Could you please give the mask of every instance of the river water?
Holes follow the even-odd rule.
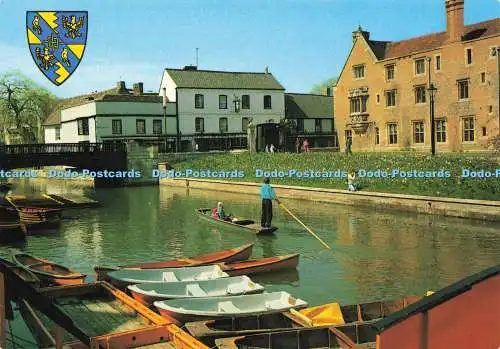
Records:
[[[250,233],[227,231],[198,219],[195,214],[195,208],[216,206],[217,201],[224,201],[225,210],[238,216],[251,217],[260,222],[260,202],[257,196],[167,187],[143,187],[110,189],[76,188],[65,182],[53,181],[39,181],[19,184],[13,194],[48,192],[82,194],[101,202],[103,206],[98,208],[65,211],[61,228],[43,236],[30,236],[22,249],[30,253],[68,266],[93,278],[93,265],[113,265],[192,256],[235,247],[251,242],[255,244],[252,258],[301,253],[298,270],[252,277],[271,291],[284,290],[315,305],[335,301],[345,304],[364,302],[424,294],[428,290],[437,290],[463,277],[500,263],[500,228],[498,224],[472,220],[438,217],[411,213],[366,209],[287,199],[283,203],[326,242],[333,250],[328,250],[285,212],[275,206],[273,224],[280,228],[274,236],[256,236]],[[13,332],[19,336],[30,338],[21,323],[16,320]],[[8,255],[8,246],[2,246],[0,254]]]

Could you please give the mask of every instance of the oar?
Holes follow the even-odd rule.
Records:
[[[299,219],[285,206],[282,203],[278,204],[300,224],[310,233],[318,240],[328,249],[332,249],[320,238],[308,227]]]

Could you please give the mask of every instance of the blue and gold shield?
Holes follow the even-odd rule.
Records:
[[[87,39],[88,25],[88,11],[27,11],[26,21],[27,37],[31,54],[36,64],[43,74],[53,83],[58,86],[65,82],[75,71],[82,59],[85,49]]]

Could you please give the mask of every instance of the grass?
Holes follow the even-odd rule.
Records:
[[[498,158],[488,153],[459,153],[430,155],[421,153],[356,153],[352,155],[330,152],[293,154],[285,153],[260,153],[254,154],[238,153],[209,154],[186,161],[170,164],[176,170],[192,169],[194,171],[208,170],[213,171],[231,171],[236,170],[244,172],[244,178],[222,178],[226,180],[233,180],[245,182],[261,182],[264,178],[255,176],[257,168],[266,171],[276,170],[281,171],[297,170],[330,171],[348,171],[354,169],[358,172],[357,183],[360,190],[366,191],[474,199],[493,200],[500,200],[500,166]],[[302,178],[290,177],[276,178],[272,177],[271,182],[277,184],[338,189],[347,189],[347,178]],[[390,175],[395,168],[401,171],[442,171],[434,175],[446,175],[445,171],[449,171],[449,176],[444,178],[437,177],[431,178],[405,178],[398,175],[386,178],[362,177],[364,171],[387,171]],[[488,178],[468,178],[462,177],[462,169],[490,171],[494,176]]]

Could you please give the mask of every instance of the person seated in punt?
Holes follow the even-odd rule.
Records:
[[[216,217],[214,217],[214,218],[231,222],[233,221],[233,218],[231,214],[230,214],[226,216],[224,211],[223,202],[218,202],[216,210]]]

